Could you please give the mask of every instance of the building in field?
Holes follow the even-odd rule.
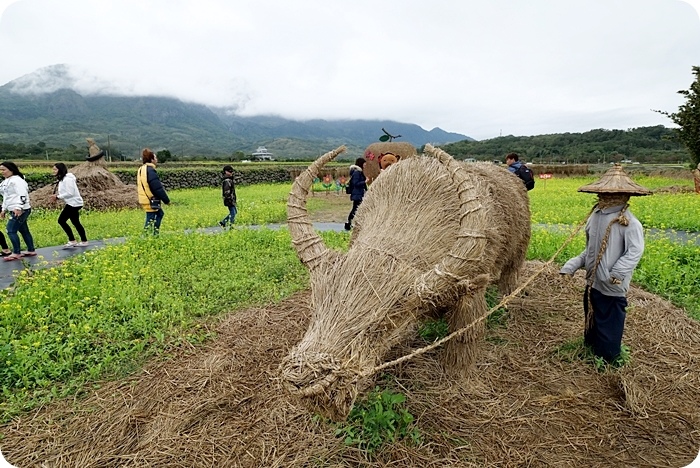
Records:
[[[264,146],[259,146],[256,151],[252,153],[252,159],[255,161],[274,161],[274,159],[273,154],[268,151]]]

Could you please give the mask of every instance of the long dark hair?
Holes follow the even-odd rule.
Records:
[[[53,165],[56,167],[57,171],[56,177],[58,181],[62,181],[63,179],[66,175],[68,171],[66,166],[63,162],[59,162]]]
[[[15,163],[10,161],[6,161],[1,163],[0,164],[6,168],[15,175],[19,176],[23,179],[25,178]]]
[[[367,161],[363,158],[361,157],[356,159],[355,164],[356,165],[361,168],[363,168],[363,167],[366,162]]]

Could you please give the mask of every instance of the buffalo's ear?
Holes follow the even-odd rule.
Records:
[[[487,242],[486,230],[488,226],[486,211],[479,200],[479,194],[488,192],[479,179],[469,178],[462,165],[445,152],[427,143],[424,151],[426,155],[434,157],[448,169],[452,179],[452,185],[457,189],[460,202],[460,225],[456,240],[450,252],[435,266],[421,275],[416,282],[415,292],[423,302],[441,306],[438,302],[452,302],[464,294],[483,287],[482,283],[489,280],[488,273],[484,271],[482,258],[485,253]]]
[[[312,189],[314,179],[318,177],[320,169],[327,163],[346,150],[346,146],[342,146],[321,156],[296,178],[288,198],[287,209],[287,215],[288,225],[293,245],[301,262],[308,268],[312,275],[319,265],[331,257],[330,252],[323,240],[315,231],[309,217],[306,205],[307,196]]]

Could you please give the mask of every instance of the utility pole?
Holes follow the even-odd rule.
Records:
[[[108,155],[108,159],[110,163],[112,162],[111,153],[110,140],[110,136],[108,133],[108,148],[107,153]]]

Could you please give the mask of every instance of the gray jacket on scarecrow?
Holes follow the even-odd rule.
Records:
[[[633,272],[644,252],[644,243],[643,228],[640,222],[629,210],[625,210],[624,215],[629,222],[626,227],[618,223],[612,223],[606,249],[603,253],[592,283],[593,288],[608,296],[626,296],[631,280]],[[598,254],[600,250],[608,225],[619,216],[622,205],[602,209],[596,208],[588,220],[585,228],[586,236],[586,248],[581,254],[569,260],[559,272],[566,274],[572,274],[580,268],[585,268],[587,273],[586,278],[590,281]],[[611,283],[611,277],[620,280],[620,284]]]

